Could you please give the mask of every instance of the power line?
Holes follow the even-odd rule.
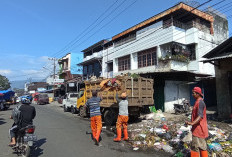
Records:
[[[66,46],[64,50],[60,51],[54,55],[58,54],[57,55],[64,52],[64,51],[68,50],[68,48],[72,47],[74,45],[79,41],[90,32],[100,24],[108,17],[119,8],[122,4],[126,2],[126,0],[122,1],[122,3],[121,3],[114,9],[104,18],[99,22],[97,24],[96,22],[113,7],[118,1],[118,0],[114,2],[116,3],[114,3],[101,14],[92,24],[88,27],[79,35]],[[87,30],[92,27],[93,26],[94,26],[92,29],[91,28],[88,32]],[[96,24],[95,27],[94,25],[96,23]]]
[[[106,26],[108,25],[113,21],[121,14],[134,4],[138,1],[136,0],[133,2],[118,14],[110,21],[104,25],[99,29],[96,31],[91,35],[83,41],[78,45],[76,46],[72,49],[70,50],[73,50],[77,48],[79,46],[85,42],[91,37],[97,33],[101,30]]]
[[[212,0],[205,2],[206,3],[210,2]],[[197,7],[199,7],[203,5],[205,4],[203,4],[201,5]],[[135,0],[135,2],[136,2],[136,1]],[[132,4],[131,3],[131,5],[132,5]],[[127,9],[127,8],[126,7],[126,9]],[[125,10],[125,9],[124,8],[124,10]],[[194,9],[193,8],[193,10],[194,10]],[[118,15],[119,15],[119,14],[118,13]],[[101,27],[101,29],[102,29],[102,28]],[[75,48],[76,48],[76,47],[75,46]]]

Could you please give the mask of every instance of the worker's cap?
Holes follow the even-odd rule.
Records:
[[[121,94],[121,98],[126,98],[127,95],[126,92],[124,92]]]
[[[192,91],[198,93],[199,94],[203,97],[202,91],[200,87],[194,87]]]

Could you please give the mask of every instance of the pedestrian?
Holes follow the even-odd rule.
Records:
[[[99,145],[99,140],[101,132],[102,126],[102,121],[100,109],[100,103],[102,99],[102,97],[97,97],[98,92],[95,90],[93,90],[92,93],[92,98],[91,98],[86,102],[86,106],[89,108],[90,112],[91,124],[92,136],[95,143],[95,145]]]
[[[185,123],[192,126],[192,133],[191,152],[191,157],[200,157],[198,156],[204,157],[208,157],[207,146],[206,140],[205,140],[208,136],[208,130],[206,112],[206,106],[203,100],[203,96],[202,91],[200,87],[194,87],[192,91],[192,94],[195,100],[195,103],[193,107],[191,119],[191,122],[187,122]]]
[[[129,117],[128,119],[128,100],[126,92],[123,92],[121,95],[121,99],[118,98],[118,93],[116,93],[116,99],[119,105],[119,114],[117,120],[116,126],[117,132],[117,137],[113,140],[116,142],[122,141],[121,140],[122,126],[123,128],[124,138],[122,139],[127,141],[128,139],[127,125]]]

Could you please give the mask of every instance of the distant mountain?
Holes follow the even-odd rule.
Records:
[[[15,81],[10,81],[11,85],[11,89],[13,90],[15,88],[20,89],[24,89],[25,83],[27,82],[28,84],[28,80],[19,80]],[[45,80],[43,79],[44,80],[33,79],[29,81],[34,82],[42,82]]]
[[[24,89],[24,86],[27,81],[28,80],[19,80],[17,81],[13,81],[9,82],[11,83],[11,89],[17,88],[18,89]]]

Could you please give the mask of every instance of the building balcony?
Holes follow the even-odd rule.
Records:
[[[98,58],[102,58],[103,54],[102,56],[102,51],[98,52],[96,52],[89,56],[86,56],[83,60],[83,62],[87,61],[91,59]]]
[[[172,59],[159,59],[158,64],[156,65],[144,67],[132,70],[128,70],[116,72],[113,73],[114,77],[115,76],[122,74],[131,73],[141,74],[152,73],[169,72],[176,71],[188,71],[188,62],[185,62]]]

